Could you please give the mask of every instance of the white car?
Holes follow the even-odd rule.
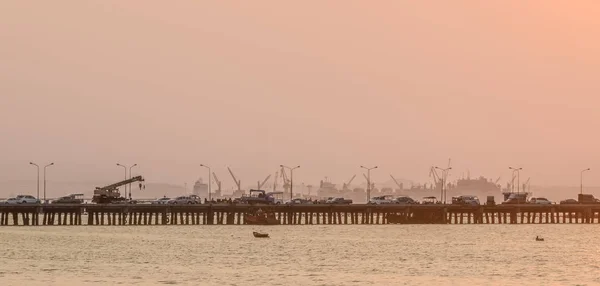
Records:
[[[532,198],[530,199],[530,203],[535,204],[539,204],[548,205],[553,203],[547,199],[542,197],[537,197],[539,198]]]
[[[30,195],[20,195],[14,198],[9,198],[7,201],[6,199],[6,204],[39,204],[40,202],[39,200],[34,197]]]
[[[171,199],[167,197],[163,197],[163,198],[158,199],[151,202],[151,204],[168,204]]]
[[[200,204],[201,202],[199,197],[194,195],[189,195],[191,196],[180,196],[175,198],[168,201],[169,204]]]
[[[396,202],[396,200],[390,195],[385,195],[383,196],[373,197],[369,202],[369,204],[378,204],[376,205],[383,204],[395,204]]]

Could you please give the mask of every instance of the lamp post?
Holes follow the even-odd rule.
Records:
[[[520,171],[524,169],[522,168],[517,168],[509,167],[509,169],[510,169],[517,172],[517,194],[520,194]]]
[[[55,163],[51,163],[45,166],[44,167],[44,180],[43,191],[44,199],[44,203],[46,203],[46,169],[47,167],[55,165],[53,164]]]
[[[135,164],[129,167],[129,179],[133,178],[132,177],[132,168],[137,166],[137,164]],[[131,201],[131,181],[129,184],[129,198]]]
[[[446,181],[448,174],[449,170],[453,169],[450,167],[444,169],[436,166],[435,168],[441,170],[442,172],[442,178],[441,195],[440,200],[442,200],[445,205],[446,201],[446,194],[445,189]]]
[[[127,180],[127,168],[126,166],[119,163],[116,164],[116,165],[124,168],[124,180]],[[127,186],[125,186],[124,195],[126,199],[127,196]]]
[[[284,165],[280,165],[280,167],[285,168],[289,170],[290,170],[290,202],[293,201],[293,171],[298,168],[300,168],[300,166],[299,165],[295,167],[291,168]]]
[[[37,197],[36,197],[39,201],[40,195],[40,172],[39,165],[35,163],[31,162],[28,164],[35,166],[36,166],[37,170]]]
[[[367,203],[371,202],[370,201],[371,193],[371,187],[370,172],[371,170],[379,168],[377,167],[379,166],[375,166],[370,168],[365,167],[361,165],[360,168],[366,169],[367,171]]]
[[[583,194],[583,174],[586,170],[587,171],[591,170],[591,168],[587,168],[587,169],[582,170],[580,176],[580,194]]]
[[[211,194],[211,168],[208,166],[201,164],[199,165],[202,167],[204,167],[208,169],[208,179],[209,177],[208,184],[208,201],[210,202],[212,201]]]

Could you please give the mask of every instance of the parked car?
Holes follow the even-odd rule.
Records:
[[[152,201],[151,204],[168,204],[171,199],[172,198],[169,198],[165,196],[165,197]]]
[[[565,199],[567,200],[563,200],[559,203],[562,204],[578,204],[579,202],[577,200],[573,199]]]
[[[201,202],[199,197],[195,195],[190,195],[188,196],[180,196],[175,198],[168,201],[169,204],[200,204]]]
[[[547,199],[542,197],[537,197],[539,198],[532,198],[530,199],[530,203],[535,204],[537,204],[548,205],[553,203]]]
[[[396,204],[404,204],[402,205],[411,204],[418,204],[418,202],[411,198],[406,196],[402,196],[395,199],[395,201]]]
[[[30,195],[18,195],[18,196],[14,198],[8,198],[10,199],[6,200],[6,204],[39,204],[40,202],[40,200],[39,200],[34,197]]]
[[[465,205],[477,206],[480,205],[480,202],[477,196],[467,195],[461,195],[463,196],[458,196],[452,197],[452,204]]]
[[[441,201],[438,201],[436,197],[434,196],[429,196],[427,197],[423,197],[422,201],[421,202],[422,205],[441,204]]]
[[[508,197],[502,204],[527,204],[528,202],[528,193],[511,193]]]
[[[369,204],[378,204],[376,205],[385,204],[395,204],[396,202],[396,200],[390,195],[383,195],[385,196],[380,196],[374,197],[370,199]]]
[[[301,199],[298,198],[291,201],[286,202],[286,204],[291,205],[308,204],[313,204],[313,202],[311,200]]]
[[[72,194],[70,195],[61,197],[57,199],[52,201],[52,204],[81,204],[84,202],[83,197],[85,195],[81,194]]]
[[[334,198],[327,201],[328,204],[352,204],[353,201],[350,199],[346,199],[339,197],[335,198]]]
[[[319,201],[316,203],[320,204],[324,204],[329,203],[327,202],[334,199],[334,197],[329,197],[326,199],[317,200]]]

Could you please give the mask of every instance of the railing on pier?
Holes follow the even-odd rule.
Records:
[[[220,225],[240,225],[254,223],[246,217],[255,214],[258,210],[270,216],[269,224],[301,225],[322,224],[521,224],[544,223],[600,223],[600,205],[530,205],[465,206],[455,205],[267,205],[254,206],[250,205],[220,204],[198,205],[156,205],[144,204],[132,205],[121,204],[107,205],[84,204],[80,205],[0,205],[0,226],[15,225],[35,226],[42,225]]]

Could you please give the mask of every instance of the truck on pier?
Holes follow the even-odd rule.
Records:
[[[600,200],[594,197],[593,195],[589,194],[578,194],[578,203],[581,204],[596,204],[600,203]]]
[[[103,187],[96,187],[92,200],[92,202],[99,204],[122,203],[127,203],[127,197],[122,197],[118,189],[118,187],[124,186],[136,182],[140,182],[140,189],[143,185],[141,184],[144,180],[142,176],[137,176],[132,178],[125,180]]]
[[[244,196],[235,200],[241,203],[248,204],[281,204],[283,201],[282,196],[284,192],[271,192],[267,193],[263,190],[250,190],[250,196]]]

